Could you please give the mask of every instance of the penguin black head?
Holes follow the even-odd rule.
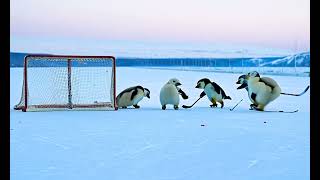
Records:
[[[207,84],[211,83],[211,81],[207,78],[202,78],[204,79],[200,79],[197,83],[197,86],[194,88],[204,89]]]
[[[245,77],[246,79],[246,75],[241,75],[240,77],[239,75],[238,82],[237,80],[236,84],[242,84],[236,89],[242,89],[247,87],[248,86]]]
[[[250,72],[246,75],[245,79],[247,80],[254,81],[259,81],[260,80],[260,76],[258,72],[257,71],[253,71],[251,72]]]
[[[260,78],[260,74],[256,71],[251,71],[253,72],[249,72],[247,75],[247,76],[252,77],[256,77]]]
[[[243,84],[243,83],[245,80],[246,75],[241,75],[240,77],[239,75],[238,82],[237,80],[236,84]]]
[[[182,85],[178,79],[177,78],[173,78],[169,80],[168,83],[169,84],[174,84],[172,85],[178,86]]]
[[[144,93],[146,97],[150,99],[150,90],[146,88],[142,88],[144,89]]]

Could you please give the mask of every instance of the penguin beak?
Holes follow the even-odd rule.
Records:
[[[236,83],[236,84],[240,84],[240,80],[239,79]]]
[[[200,84],[196,84],[198,85],[194,88],[200,88]]]
[[[241,87],[240,85],[237,89],[242,89],[248,86],[246,85],[248,84],[244,83],[242,85],[241,83]]]
[[[150,95],[148,94],[145,96],[150,99]]]
[[[176,86],[178,86],[182,85],[182,84],[178,82],[177,81]]]

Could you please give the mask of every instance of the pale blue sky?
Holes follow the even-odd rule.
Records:
[[[134,42],[151,42],[155,47],[157,43],[191,44],[222,45],[232,46],[255,47],[288,51],[305,51],[310,49],[310,0],[11,0],[10,10],[11,44],[11,51],[48,51],[49,46],[54,53],[56,45],[58,50],[64,47],[63,42],[69,41],[83,43],[90,41],[91,47],[96,45],[91,43],[95,40],[102,42],[128,42],[128,46]],[[81,48],[87,48],[82,43]],[[73,48],[78,48],[76,43]]]

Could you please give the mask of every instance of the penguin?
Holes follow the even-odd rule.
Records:
[[[247,76],[245,75],[241,75],[240,77],[239,75],[238,82],[237,80],[236,84],[240,84],[240,86],[236,89],[241,89],[245,88],[248,92],[248,87],[245,77]]]
[[[150,99],[150,93],[149,89],[145,88],[144,88],[141,86],[133,86],[135,87],[130,87],[122,91],[116,98],[116,100],[118,107],[122,108],[126,108],[129,106],[134,106],[134,108],[139,108],[141,107],[137,104],[145,97],[146,97]]]
[[[178,86],[182,85],[178,79],[176,78],[172,78],[161,88],[160,95],[160,102],[162,106],[163,111],[164,110],[166,109],[166,105],[170,104],[173,105],[175,110],[178,110],[179,102],[180,100],[179,95],[181,95],[183,99],[188,99],[188,97],[184,91],[180,88]]]
[[[259,105],[251,98],[251,97],[249,93],[247,81],[245,78],[246,78],[246,77],[245,73],[244,75],[239,76],[238,81],[237,80],[236,84],[242,84],[237,88],[238,90],[241,89],[245,88],[248,94],[248,96],[250,100],[252,103],[250,106],[251,107]]]
[[[194,88],[204,89],[204,90],[200,95],[200,97],[207,95],[208,98],[211,103],[212,101],[212,105],[209,106],[212,107],[217,107],[216,101],[217,103],[218,101],[221,105],[221,108],[225,107],[224,106],[223,98],[224,99],[230,99],[231,101],[231,97],[226,95],[224,91],[219,85],[214,82],[212,82],[207,78],[202,78],[204,79],[200,79],[197,83],[197,86]]]
[[[264,109],[269,103],[273,101],[280,96],[281,90],[280,86],[278,85],[276,81],[271,78],[267,77],[260,77],[260,74],[256,71],[251,71],[253,72],[249,72],[246,76],[245,79],[247,83],[249,99],[255,103],[250,107],[252,108],[260,111],[264,111]]]

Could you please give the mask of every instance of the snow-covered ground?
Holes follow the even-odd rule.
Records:
[[[102,179],[113,180],[213,180],[293,180],[310,179],[310,122],[310,96],[309,91],[301,97],[281,96],[268,106],[266,110],[290,110],[299,109],[299,112],[291,114],[281,113],[256,112],[248,110],[249,101],[245,90],[236,90],[236,80],[240,74],[165,70],[138,68],[125,68],[119,67],[117,71],[117,93],[128,87],[139,84],[151,90],[151,99],[143,99],[140,103],[141,109],[120,109],[116,111],[66,111],[44,112],[28,112],[14,111],[13,106],[18,103],[21,95],[22,77],[22,68],[11,68],[10,91],[10,162],[10,175],[13,180],[27,179],[38,180]],[[232,100],[225,100],[225,108],[209,108],[209,99],[203,98],[192,109],[182,109],[181,104],[191,105],[199,96],[201,90],[195,88],[197,80],[207,77],[221,85]],[[161,110],[159,99],[160,88],[172,77],[178,78],[182,83],[182,88],[189,96],[189,100],[181,100],[180,109],[176,111],[170,105],[166,111]],[[282,76],[268,76],[275,79],[280,85],[283,91],[290,93],[300,93],[310,82],[309,77]],[[233,111],[228,110],[243,98],[245,100]]]

